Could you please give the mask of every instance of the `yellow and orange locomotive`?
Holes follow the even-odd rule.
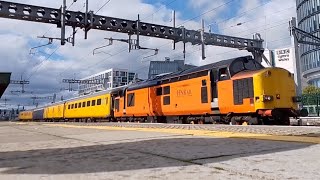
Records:
[[[250,56],[246,56],[218,62],[177,72],[161,75],[151,79],[110,90],[102,91],[96,94],[77,98],[35,109],[30,111],[33,115],[31,118],[28,112],[23,112],[19,115],[20,120],[74,120],[78,121],[97,120],[105,119],[111,121],[132,121],[168,123],[166,122],[195,123],[217,122],[217,121],[235,124],[249,123],[250,124],[273,124],[290,125],[289,117],[297,117],[302,115],[306,115],[305,111],[298,110],[298,103],[299,99],[296,95],[295,84],[292,73],[284,69],[274,67],[266,68],[256,61]]]

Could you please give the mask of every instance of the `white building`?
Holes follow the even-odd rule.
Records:
[[[129,73],[127,69],[120,69],[112,68],[98,73],[82,79],[80,80],[96,80],[102,83],[98,84],[80,84],[79,87],[79,95],[83,95],[92,93],[103,90],[110,89],[112,88],[126,85],[133,80],[134,80],[135,76],[137,77],[138,76],[134,73],[130,72]]]

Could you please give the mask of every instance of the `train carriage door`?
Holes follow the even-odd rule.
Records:
[[[218,71],[216,69],[212,69],[214,70],[211,70],[210,74],[211,90],[211,100],[212,108],[217,108],[218,106],[218,95],[217,91]]]
[[[126,113],[126,109],[127,105],[126,100],[127,102],[127,96],[126,98],[127,94],[127,88],[125,88],[122,92],[121,90],[121,94],[123,98],[123,112],[122,112],[124,116]]]

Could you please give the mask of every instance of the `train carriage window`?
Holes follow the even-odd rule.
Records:
[[[163,105],[170,105],[170,96],[164,96],[163,99]]]
[[[72,104],[71,107],[71,109],[74,109],[74,104]]]
[[[87,101],[87,107],[91,106],[90,105],[90,101]]]
[[[161,96],[162,94],[162,87],[158,87],[160,88],[156,88],[156,94],[157,96]]]
[[[82,105],[82,107],[86,107],[86,102],[83,102]]]
[[[76,103],[75,103],[75,107],[76,109],[78,104]]]
[[[170,86],[165,86],[163,89],[163,94],[165,95],[170,94]]]
[[[68,105],[68,109],[70,109],[70,107],[72,106]]]
[[[78,103],[78,108],[81,108],[81,103],[82,102]]]
[[[119,103],[119,99],[117,99],[113,102],[115,102],[114,106],[115,106],[116,111],[119,111],[120,108]]]
[[[135,104],[135,94],[133,93],[129,93],[127,96],[127,106],[130,107],[134,106]]]
[[[206,80],[204,80],[206,79],[202,80],[202,86],[206,86],[207,84],[206,85]]]
[[[101,105],[101,99],[98,99],[97,101],[97,105]]]
[[[92,106],[95,106],[96,102],[96,100],[92,100]]]

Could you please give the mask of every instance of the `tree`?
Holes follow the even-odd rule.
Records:
[[[316,94],[320,94],[320,88],[317,87],[312,85],[309,85],[303,89],[303,94],[306,95]]]
[[[303,89],[302,98],[302,104],[305,105],[317,105],[319,103],[320,89],[320,88],[317,87],[312,85],[309,85]]]

